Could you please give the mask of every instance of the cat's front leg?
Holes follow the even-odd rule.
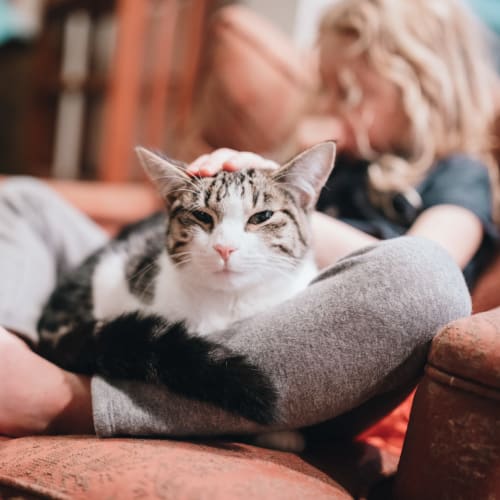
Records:
[[[66,370],[90,375],[96,372],[96,350],[95,333],[98,326],[98,322],[93,320],[88,321],[83,321],[73,324],[60,324],[56,329],[51,329],[48,322],[41,322],[39,326],[40,336],[40,340],[35,350],[38,354]]]

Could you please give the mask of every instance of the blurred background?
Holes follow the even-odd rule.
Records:
[[[134,145],[141,144],[162,150],[172,156],[189,161],[204,152],[223,146],[252,150],[279,160],[291,156],[300,146],[297,136],[297,124],[314,110],[313,95],[317,85],[315,68],[314,45],[317,22],[324,6],[334,0],[249,0],[238,2],[226,0],[0,0],[0,174],[27,174],[45,177],[113,181],[135,180],[141,176],[132,152]],[[470,0],[472,6],[493,22],[500,22],[498,0]]]
[[[225,29],[240,31],[236,36],[257,36],[270,27],[261,25],[248,15],[247,9],[268,19],[284,37],[276,42],[297,47],[298,52],[313,45],[317,17],[326,0],[249,0],[238,5],[244,10],[230,12],[219,26],[211,29],[212,20],[222,8],[237,3],[223,0],[0,0],[0,173],[78,179],[129,180],[137,175],[131,150],[135,144],[146,144],[187,160],[206,150],[224,144],[222,131],[200,130],[206,121],[214,122],[209,128],[217,128],[219,110],[213,105],[200,115],[198,102],[211,72],[232,73],[230,65],[243,64],[248,51],[243,47],[238,54],[230,54],[220,45],[234,43],[222,39],[233,34],[221,33],[220,25],[226,23]],[[219,94],[213,103],[225,107],[224,94],[241,91],[228,88],[234,83],[226,81],[211,85],[210,95]],[[250,74],[217,75],[217,80],[249,78],[253,70],[249,68]],[[257,139],[254,149],[273,149],[274,144],[261,146]],[[219,113],[242,113],[237,109],[224,109]],[[206,142],[203,136],[207,134],[218,136]],[[244,99],[260,99],[247,95]],[[235,147],[239,142],[228,140]]]

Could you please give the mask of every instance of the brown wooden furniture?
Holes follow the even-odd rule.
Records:
[[[116,53],[111,74],[109,91],[105,110],[106,114],[98,179],[106,181],[117,182],[130,180],[133,176],[133,157],[131,152],[134,142],[158,149],[165,148],[168,118],[171,132],[174,124],[181,131],[190,110],[204,33],[203,29],[210,4],[209,0],[182,2],[175,0],[154,0],[150,1],[118,0],[118,23],[119,27]],[[181,72],[175,78],[177,89],[176,117],[172,111],[175,107],[171,103],[168,107],[169,87],[175,71]],[[156,9],[157,20],[148,36],[147,16],[151,7]],[[173,51],[182,48],[183,61],[180,68],[174,68]],[[178,23],[189,19],[189,29],[175,31]],[[144,64],[147,60],[154,62],[149,69],[149,75],[144,76]],[[137,126],[143,119],[146,130],[138,137]],[[143,95],[144,79],[148,79],[148,90],[144,100]]]
[[[27,120],[25,140],[29,151],[24,173],[37,175],[123,182],[142,178],[131,152],[137,143],[161,149],[172,149],[185,127],[192,105],[207,21],[217,4],[216,0],[94,0],[87,2],[80,0],[49,0],[46,4],[44,30],[34,49],[31,114]]]

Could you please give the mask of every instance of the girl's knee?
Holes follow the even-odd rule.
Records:
[[[384,266],[397,272],[405,271],[404,274],[408,274],[420,281],[427,282],[440,278],[455,284],[460,288],[468,290],[461,270],[451,256],[441,245],[427,238],[411,236],[405,236],[397,238],[384,241],[377,245],[376,259],[384,261]]]
[[[471,314],[471,301],[469,292],[462,272],[451,256],[438,244],[430,240],[419,237],[405,236],[384,241],[360,250],[344,258],[325,275],[334,274],[344,283],[348,282],[353,294],[357,294],[361,297],[369,296],[381,307],[390,311],[399,309],[406,316],[424,317],[437,323],[444,323]]]
[[[443,321],[449,321],[471,314],[471,298],[462,271],[447,251],[437,243],[425,238],[406,236],[382,242],[379,247],[380,253],[377,258],[386,260],[384,266],[388,273],[391,273],[393,280],[399,280],[399,285],[415,291],[423,307],[439,316],[443,316]]]

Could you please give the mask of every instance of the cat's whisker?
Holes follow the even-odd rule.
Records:
[[[280,181],[280,185],[285,187],[291,190],[295,190],[297,188],[297,184],[292,182]]]
[[[296,267],[282,262],[276,263],[270,262],[272,263],[263,263],[265,262],[257,263],[249,263],[249,265],[240,266],[240,269],[251,272],[253,270],[257,268],[260,270],[266,270],[271,271],[275,270],[289,272],[294,272],[296,269]]]
[[[272,272],[276,272],[281,274],[284,276],[290,276],[296,271],[296,267],[289,264],[282,263],[264,262],[256,263],[254,262],[250,263],[249,261],[248,265],[239,266],[239,269],[244,272],[255,272],[256,270],[265,272],[267,273]]]
[[[193,189],[183,188],[178,188],[174,190],[173,191],[173,192],[178,193],[185,192],[190,193],[196,196],[200,193]]]
[[[140,278],[144,275],[157,264],[156,259],[151,259],[151,262],[144,267],[141,267],[141,269],[132,275],[128,277],[128,280],[131,281],[136,280]]]
[[[173,263],[173,265],[175,268],[179,268],[183,266],[192,262],[192,259],[185,259]]]
[[[255,263],[264,263],[262,264],[271,263],[280,263],[294,267],[301,260],[293,257],[286,256],[288,257],[277,255],[268,255],[264,257],[260,255],[256,254],[251,256],[250,257],[251,261]]]
[[[179,182],[179,176],[175,174],[169,174],[165,173],[163,174],[152,177],[153,182],[161,180],[170,180],[172,179],[178,182]],[[184,178],[183,177],[182,182],[186,183],[196,189],[198,187],[191,178]]]
[[[181,252],[175,252],[176,257],[187,255],[191,255],[194,253],[191,251],[183,251]]]
[[[141,292],[139,292],[139,296],[141,300],[145,299],[148,296],[150,289],[156,285],[156,281],[152,280],[148,283],[147,283]]]
[[[194,178],[192,178],[188,181],[188,185],[194,189],[198,195],[203,189],[203,179],[198,177]]]
[[[181,252],[176,252],[175,254],[176,258],[181,258],[185,256],[195,257],[199,258],[203,258],[204,254],[202,252],[196,251],[185,251]]]
[[[193,194],[198,195],[200,191],[200,187],[198,183],[198,185],[190,179],[183,179],[183,183],[192,188],[190,191],[187,187],[183,187],[173,188],[171,192],[179,192],[183,191],[190,192]],[[179,181],[179,177],[175,175],[161,175],[153,177],[152,180],[157,183],[161,181],[169,181],[167,180]]]
[[[264,262],[259,265],[263,268],[270,269],[270,270],[275,269],[288,270],[292,272],[296,269],[296,265],[293,264],[288,262],[280,261],[271,261],[266,263]]]
[[[175,252],[175,256],[176,260],[182,259],[188,257],[192,260],[195,258],[199,261],[205,258],[206,258],[205,254],[206,253],[195,250],[186,250],[188,251]]]
[[[269,266],[268,268],[262,267],[261,266],[261,270],[266,272],[266,275],[268,275],[270,270],[271,271],[280,275],[285,278],[288,278],[293,275],[293,270],[288,270],[277,267]]]
[[[303,177],[304,177],[302,173],[294,172],[293,172],[289,170],[284,170],[286,171],[279,172],[277,175],[273,176],[274,180],[281,181],[281,179],[286,178],[292,178],[294,177],[299,179],[303,179]]]

